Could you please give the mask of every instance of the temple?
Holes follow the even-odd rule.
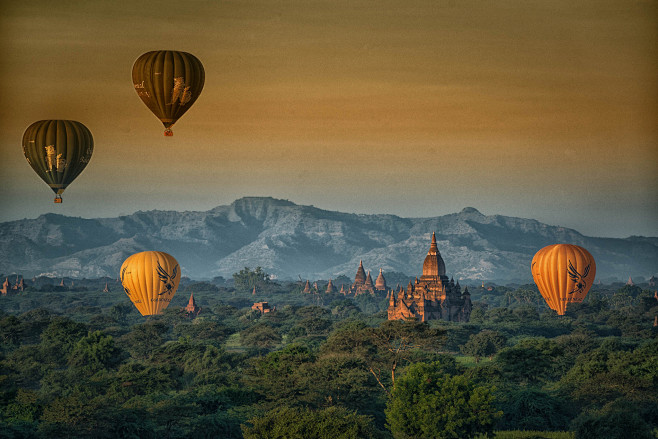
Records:
[[[25,287],[24,280],[21,276],[20,280],[17,274],[16,281],[12,286],[11,282],[10,282],[7,277],[0,287],[0,295],[5,296],[11,293],[16,293],[24,291]]]
[[[406,289],[400,288],[398,292],[391,292],[389,301],[388,314],[388,320],[415,320],[419,321],[438,320],[469,322],[472,306],[469,293],[467,287],[462,294],[459,282],[455,283],[453,279],[449,280],[445,273],[445,265],[437,246],[435,234],[433,232],[430,248],[423,264],[423,273],[419,280],[417,277],[414,283],[410,281]]]
[[[186,316],[190,318],[194,318],[199,315],[201,311],[201,307],[198,307],[193,297],[193,293],[191,293],[189,301],[186,307],[182,308],[182,310],[185,314]]]
[[[355,278],[354,282],[347,291],[341,288],[341,294],[357,296],[361,294],[367,294],[374,295],[378,293],[385,295],[388,293],[388,287],[386,286],[386,282],[381,269],[375,283],[373,283],[370,271],[365,272],[362,261],[360,261]]]
[[[276,311],[276,306],[272,307],[271,308],[268,302],[256,302],[252,305],[251,309],[259,312],[262,314],[268,313]]]

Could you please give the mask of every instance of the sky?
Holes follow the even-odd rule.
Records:
[[[0,187],[0,222],[34,217],[51,212],[88,218],[123,216],[139,210],[207,210],[245,196],[268,196],[341,212],[394,214],[404,217],[434,217],[474,207],[484,213],[536,219],[547,224],[572,228],[590,237],[658,236],[658,2],[654,0],[512,0],[326,0],[142,1],[0,0]],[[202,61],[206,74],[204,90],[194,105],[173,127],[174,137],[164,137],[162,125],[138,98],[131,80],[132,63],[143,53],[153,50],[189,51]],[[20,148],[23,131],[33,122],[44,119],[71,119],[84,123],[94,135],[94,154],[87,168],[65,191],[62,205],[53,204],[53,193],[30,168]]]

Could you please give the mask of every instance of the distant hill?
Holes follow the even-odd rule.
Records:
[[[20,273],[27,277],[43,274],[47,275],[92,278],[106,276],[116,277],[122,262],[131,254],[145,250],[161,250],[172,254],[181,264],[183,274],[197,280],[221,275],[226,278],[243,268],[260,266],[280,279],[326,279],[344,275],[353,278],[360,259],[375,278],[379,270],[402,272],[413,276],[421,274],[423,261],[429,247],[431,232],[436,231],[439,249],[445,262],[448,276],[458,279],[531,282],[530,262],[535,252],[546,245],[563,242],[573,243],[587,248],[596,260],[598,279],[626,279],[631,275],[650,277],[658,266],[658,237],[605,238],[587,237],[574,230],[543,224],[535,220],[496,215],[486,216],[473,208],[465,208],[461,212],[432,218],[403,218],[392,215],[360,215],[329,211],[271,198],[249,197],[203,212],[150,211],[114,218],[88,219],[49,214],[37,218],[0,223],[0,273]]]

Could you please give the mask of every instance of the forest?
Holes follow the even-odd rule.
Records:
[[[259,268],[246,268],[230,278],[201,282],[183,279],[174,299],[162,315],[141,317],[115,279],[81,280],[38,278],[23,290],[0,297],[0,437],[5,438],[452,438],[658,438],[658,327],[653,325],[658,313],[658,301],[653,285],[595,284],[582,304],[571,304],[563,317],[546,307],[535,285],[468,285],[474,306],[469,323],[387,321],[387,298],[365,295],[354,297],[325,293],[320,280],[316,292],[303,294],[303,282],[274,281]],[[192,295],[201,312],[194,318],[182,310]],[[252,309],[253,303],[266,301],[276,310],[267,314]]]

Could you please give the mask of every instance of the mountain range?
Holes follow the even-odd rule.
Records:
[[[228,277],[245,267],[261,267],[277,279],[328,279],[343,275],[353,278],[360,260],[376,276],[380,267],[385,273],[395,271],[415,276],[422,274],[422,263],[428,251],[432,232],[436,233],[439,250],[445,262],[447,275],[458,280],[531,282],[530,263],[534,254],[543,246],[563,242],[583,246],[594,256],[597,266],[597,279],[623,280],[631,276],[650,277],[658,266],[658,237],[601,238],[585,236],[572,229],[544,224],[535,220],[497,215],[484,215],[474,208],[466,207],[461,212],[430,218],[407,218],[381,214],[373,215],[342,213],[265,197],[246,197],[208,211],[143,211],[115,218],[88,219],[52,214],[41,215],[37,218],[0,223],[0,274],[18,273],[26,277],[43,275],[88,278],[117,275],[122,262],[133,253],[146,250],[160,250],[170,253],[179,261],[183,275],[195,279],[209,279],[216,276]]]

